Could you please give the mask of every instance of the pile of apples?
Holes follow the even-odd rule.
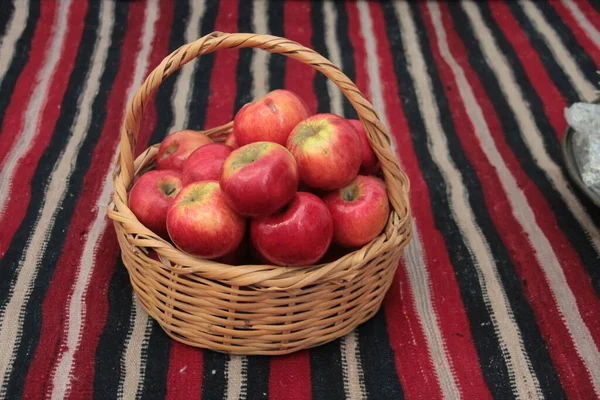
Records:
[[[141,223],[188,254],[233,265],[267,263],[284,266],[312,265],[368,243],[383,231],[389,215],[389,203],[384,183],[378,176],[380,165],[359,120],[349,120],[334,114],[311,114],[303,99],[288,90],[275,90],[260,99],[243,106],[235,116],[232,130],[224,144],[214,142],[207,136],[192,130],[180,130],[169,135],[160,145],[156,160],[156,168],[141,175],[129,194],[129,207]]]

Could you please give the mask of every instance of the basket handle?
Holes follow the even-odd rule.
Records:
[[[402,219],[408,214],[408,180],[399,166],[396,156],[389,151],[390,139],[386,130],[369,101],[363,95],[353,82],[334,64],[313,50],[293,41],[275,36],[258,34],[213,32],[193,42],[182,46],[171,53],[151,72],[136,93],[127,108],[121,132],[120,149],[114,176],[115,180],[115,205],[120,209],[119,205],[127,205],[127,189],[134,179],[134,156],[141,120],[145,110],[145,106],[160,84],[177,70],[198,56],[223,49],[256,48],[272,53],[281,54],[311,66],[322,73],[337,85],[356,110],[376,155],[381,163],[392,207]]]

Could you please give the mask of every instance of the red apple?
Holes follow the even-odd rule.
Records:
[[[212,143],[211,139],[205,135],[197,131],[189,130],[180,130],[167,136],[160,145],[156,159],[156,163],[157,169],[170,169],[181,170],[185,161],[191,153],[199,147],[206,144]]]
[[[285,90],[274,90],[262,98],[251,103],[248,103],[240,109],[234,118],[233,128],[235,132],[235,137],[239,146],[246,145],[255,142],[268,141],[280,144],[285,146],[287,138],[290,133],[295,126],[310,115],[309,109],[301,98],[292,92]]]
[[[308,118],[296,126],[288,138],[287,147],[296,159],[300,173],[300,178],[307,186],[324,190],[332,190],[346,186],[357,176],[361,163],[362,156],[359,136],[351,124],[345,119],[333,114],[318,114]]]
[[[362,159],[360,168],[359,173],[363,175],[375,175],[379,171],[380,167],[380,163],[369,141],[368,137],[364,128],[360,120],[347,120],[352,124],[359,136],[361,142],[362,154]]]
[[[240,148],[239,147],[233,130],[227,137],[224,144],[234,149]]]
[[[164,238],[168,238],[166,223],[167,210],[177,195],[183,187],[180,172],[172,170],[153,170],[145,173],[138,179],[132,188],[129,195],[129,207],[134,214],[142,224],[155,233]]]
[[[386,224],[389,214],[389,203],[385,186],[382,180],[376,177],[359,175],[346,187],[329,193],[324,199],[332,216],[334,225],[334,242],[344,247],[357,247],[368,243],[381,233]]]
[[[239,215],[229,206],[217,181],[203,181],[190,184],[181,191],[172,204],[167,214],[167,227],[169,235],[176,246],[184,252],[204,258],[217,258],[231,252],[238,247],[244,236],[246,228],[245,219]]]
[[[233,150],[229,146],[222,144],[212,143],[200,147],[193,152],[183,164],[182,178],[184,187],[191,183],[206,180],[219,180],[222,166],[226,158],[230,155]]]
[[[242,240],[239,246],[231,252],[224,255],[220,257],[215,260],[223,264],[232,265],[240,265],[249,264],[249,248],[247,236],[245,236]]]
[[[259,253],[273,264],[285,266],[291,266],[312,265],[323,257],[332,241],[333,233],[333,223],[331,215],[323,201],[312,193],[299,192],[288,206],[273,215],[255,219],[251,221],[250,234],[252,242]]]
[[[221,186],[232,208],[241,215],[253,217],[271,214],[281,208],[293,198],[298,188],[299,177],[296,162],[288,150],[279,144],[268,142],[255,142],[233,151],[223,165],[222,173],[220,181]]]

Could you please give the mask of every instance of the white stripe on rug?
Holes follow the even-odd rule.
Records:
[[[475,258],[485,302],[490,306],[494,328],[500,342],[505,360],[510,372],[511,380],[515,387],[517,397],[528,398],[535,393],[541,396],[541,390],[527,354],[519,328],[515,321],[511,307],[503,287],[492,255],[487,242],[475,220],[473,213],[468,201],[468,191],[464,185],[460,172],[449,157],[449,150],[446,137],[441,124],[441,116],[433,94],[434,90],[429,75],[425,73],[427,68],[420,49],[413,22],[408,16],[408,5],[403,8],[397,6],[396,13],[401,22],[402,36],[408,57],[407,61],[409,72],[415,85],[415,90],[429,140],[428,145],[434,161],[439,167],[448,186],[450,193],[452,211],[462,233]]]
[[[226,363],[225,370],[225,377],[227,381],[226,392],[224,397],[228,400],[238,400],[246,397],[241,397],[242,392],[247,389],[247,367],[248,361],[246,356],[233,355],[229,355],[229,359]]]
[[[9,176],[14,172],[15,165],[29,147],[32,139],[38,130],[42,107],[46,99],[50,82],[61,54],[66,35],[67,18],[71,4],[71,0],[62,0],[55,18],[48,58],[37,76],[38,82],[31,97],[24,116],[25,120],[23,131],[14,133],[19,139],[0,175],[0,193],[3,193],[3,198],[7,200],[10,196],[7,188]],[[32,285],[36,275],[39,264],[30,264],[19,270],[17,279],[10,291],[8,303],[0,312],[0,382],[4,382],[12,365],[11,359],[14,357],[15,345],[22,333],[20,328],[23,321],[24,307],[32,289]],[[6,388],[3,384],[0,393],[0,397]],[[0,206],[0,215],[3,207],[7,203],[3,202]]]
[[[437,319],[437,315],[431,297],[431,287],[428,269],[425,263],[425,257],[421,242],[421,236],[418,229],[418,221],[413,221],[413,238],[404,251],[405,264],[413,293],[416,310],[428,344],[428,348],[441,390],[445,398],[459,398],[460,389],[452,374],[454,369],[448,356],[446,348]],[[368,57],[367,64],[369,84],[373,105],[385,126],[389,129],[385,105],[383,98],[383,85],[380,78],[380,69],[378,56]],[[362,32],[367,48],[367,54],[377,55],[376,39],[372,29],[372,22],[368,5],[362,0],[358,5]],[[392,135],[392,150],[399,155]]]
[[[268,80],[269,74],[268,64],[269,66],[270,55],[268,52],[261,50],[254,50],[254,55],[252,60],[253,84],[252,90],[254,99],[262,98],[269,90],[269,84]],[[266,0],[254,0],[253,24],[254,26],[253,32],[260,34],[268,34],[267,16],[268,14],[268,4]]]
[[[344,388],[347,399],[353,400],[366,399],[366,393],[360,353],[358,347],[358,329],[354,330],[340,339],[340,348]],[[342,64],[342,57],[336,30],[337,20],[338,16],[333,3],[326,1],[323,5],[323,12],[325,35],[325,42],[329,55],[330,61],[341,68]],[[327,90],[329,95],[331,112],[338,115],[343,116],[343,95],[338,87],[329,79],[327,79]]]
[[[592,100],[596,89],[595,82],[588,81],[572,55],[568,50],[560,39],[555,31],[549,24],[535,3],[530,1],[518,2],[527,16],[531,20],[534,27],[548,46],[556,61],[561,67],[582,97],[586,99]]]
[[[520,330],[515,321],[511,307],[501,282],[489,245],[476,221],[468,200],[468,193],[459,170],[450,158],[447,140],[441,125],[441,118],[437,103],[433,95],[434,91],[420,47],[420,44],[408,4],[402,3],[395,8],[400,23],[409,72],[415,85],[415,90],[428,137],[428,146],[434,162],[438,165],[450,193],[450,204],[456,221],[476,261],[475,265],[481,285],[484,299],[492,313],[494,328],[500,342],[506,364],[515,375],[510,374],[518,396],[525,398],[535,393],[541,394],[540,387],[526,352]]]
[[[450,52],[447,37],[443,25],[438,4],[434,3],[428,3],[436,37],[442,57],[452,70],[462,100],[470,120],[481,143],[482,150],[497,172],[503,187],[512,206],[513,214],[527,235],[536,253],[536,257],[545,274],[558,306],[578,353],[586,365],[589,371],[600,371],[600,356],[589,331],[581,317],[574,294],[570,289],[558,260],[547,238],[537,223],[532,209],[523,192],[518,186],[517,182],[500,155],[493,139],[481,109],[465,75],[464,71]],[[596,374],[592,380],[598,394],[600,386],[600,375]]]
[[[93,50],[91,68],[84,82],[83,94],[78,100],[79,107],[77,108],[74,123],[71,129],[73,133],[69,139],[51,174],[43,196],[45,197],[41,212],[32,230],[33,234],[23,251],[23,255],[19,262],[19,270],[25,270],[39,267],[46,249],[46,240],[54,224],[59,207],[66,195],[67,184],[73,172],[80,149],[87,133],[91,122],[91,110],[93,102],[99,89],[100,78],[105,68],[105,64],[110,44],[110,36],[113,28],[114,12],[114,3],[101,4],[99,34]],[[35,279],[36,271],[27,285],[31,285]]]
[[[174,113],[174,120],[166,135],[178,130],[185,129],[189,119],[191,95],[194,91],[194,85],[195,81],[193,78],[196,74],[198,66],[198,58],[187,64],[178,71],[180,71],[176,79],[175,90],[172,100],[172,109]],[[188,20],[188,24],[184,35],[186,44],[195,41],[200,37],[201,19],[205,11],[205,0],[190,0],[191,15]]]
[[[16,44],[25,29],[28,16],[29,16],[29,1],[28,0],[22,1],[15,5],[15,10],[12,16],[4,36],[0,38],[0,83],[2,82],[13,58],[16,48]]]
[[[569,10],[579,25],[590,39],[596,44],[596,46],[600,47],[600,32],[591,23],[576,3],[571,0],[561,0]]]
[[[23,120],[24,121],[22,131],[11,133],[18,138],[12,149],[3,149],[8,152],[8,157],[0,173],[0,191],[3,195],[0,201],[0,216],[2,216],[10,197],[11,186],[18,161],[26,155],[39,131],[43,108],[48,98],[48,91],[57,66],[63,52],[68,23],[68,15],[72,0],[61,0],[53,24],[51,43],[44,56],[44,62],[42,67],[38,72],[35,78],[37,84],[27,106]]]
[[[227,382],[225,399],[236,399],[245,398],[247,392],[248,382],[248,356],[230,355],[225,367],[225,375]],[[252,84],[252,98],[255,100],[264,96],[269,90],[269,66],[270,54],[262,50],[253,50],[254,52],[250,67],[253,81]],[[268,14],[268,5],[267,1],[261,0],[255,0],[251,6],[254,6],[252,23],[253,27],[252,32],[267,34],[268,28],[266,18]]]
[[[497,79],[502,92],[516,118],[520,132],[515,132],[510,134],[521,134],[536,163],[545,173],[582,227],[588,234],[588,238],[596,250],[600,255],[600,233],[582,205],[572,192],[563,173],[560,168],[550,157],[546,151],[542,136],[534,120],[530,108],[525,106],[527,104],[520,89],[517,84],[513,71],[504,55],[500,50],[495,42],[489,29],[486,25],[476,4],[471,2],[462,4],[473,25],[474,38],[479,42],[484,56]]]
[[[336,26],[337,14],[332,1],[323,3],[324,22],[325,44],[329,53],[329,60],[339,67],[342,68],[342,61],[341,52],[339,46],[339,42],[335,30]],[[338,115],[343,116],[343,94],[337,86],[332,80],[327,79],[327,88],[330,98],[331,112]]]
[[[248,395],[247,393],[248,389],[248,378],[247,380],[248,372],[248,366],[249,362],[248,357],[246,357],[242,359],[242,368],[241,373],[244,378],[242,383],[240,395],[239,399],[246,399]]]
[[[346,399],[366,399],[367,395],[362,366],[360,351],[358,344],[359,339],[358,334],[358,328],[354,330],[342,338],[340,342],[340,348],[344,388]]]
[[[119,396],[124,399],[130,399],[139,398],[140,393],[143,388],[143,384],[146,365],[144,348],[146,348],[148,343],[148,336],[147,332],[151,329],[152,322],[147,316],[139,316],[140,313],[146,314],[139,303],[137,297],[133,296],[133,302],[131,308],[130,324],[131,328],[129,334],[126,339],[125,350],[120,359],[121,369],[125,373],[120,376],[118,392]]]
[[[101,243],[102,235],[106,228],[107,222],[105,211],[111,197],[113,189],[112,182],[112,168],[117,157],[116,147],[118,143],[114,143],[114,154],[103,182],[102,192],[93,207],[98,212],[92,224],[84,243],[82,256],[78,266],[72,294],[67,311],[69,319],[67,338],[67,346],[69,350],[69,354],[64,353],[58,360],[58,365],[52,378],[53,382],[53,398],[64,398],[68,395],[73,375],[72,371],[74,355],[79,348],[83,326],[86,314],[85,301],[89,286],[89,280],[96,265],[97,245]],[[151,46],[155,33],[155,23],[158,17],[158,8],[155,0],[151,0],[145,12],[143,30],[139,40],[142,45],[136,59],[134,77],[126,92],[128,105],[132,97],[141,84],[147,72]],[[136,361],[129,360],[128,366]]]
[[[154,322],[152,321],[135,296],[132,305],[130,320],[130,330],[127,337],[122,358],[122,375],[120,379],[122,389],[129,393],[136,393],[142,390],[145,370],[145,366],[142,362],[147,350]],[[176,76],[170,79],[176,79],[171,100],[172,109],[174,117],[173,122],[164,135],[167,135],[180,129],[184,129],[189,119],[191,95],[194,91],[194,72],[197,67],[196,59],[185,65]],[[204,0],[190,2],[190,14],[184,35],[185,42],[189,43],[197,39],[200,34],[200,22],[205,10]],[[134,339],[133,335],[139,331],[140,327],[145,327],[143,334],[140,339]]]

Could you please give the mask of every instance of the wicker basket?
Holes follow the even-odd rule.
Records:
[[[338,67],[312,50],[284,38],[265,35],[214,32],[176,50],[162,61],[149,75],[127,108],[121,136],[120,152],[114,174],[114,196],[108,212],[114,223],[124,262],[135,293],[144,308],[171,337],[186,344],[233,354],[285,354],[323,344],[346,334],[376,313],[392,281],[403,248],[411,237],[411,217],[408,200],[408,180],[390,149],[390,143],[385,128],[370,104],[353,83]],[[273,53],[279,53],[311,66],[335,82],[357,111],[380,161],[392,209],[384,232],[367,245],[331,263],[297,268],[263,265],[230,266],[186,255],[141,224],[128,207],[128,193],[137,175],[152,167],[158,146],[150,147],[134,160],[134,151],[142,116],[147,102],[161,83],[182,66],[198,56],[222,49],[256,48]],[[203,132],[212,137],[222,137],[231,130],[232,123]],[[159,262],[148,255],[152,249],[158,254]]]

